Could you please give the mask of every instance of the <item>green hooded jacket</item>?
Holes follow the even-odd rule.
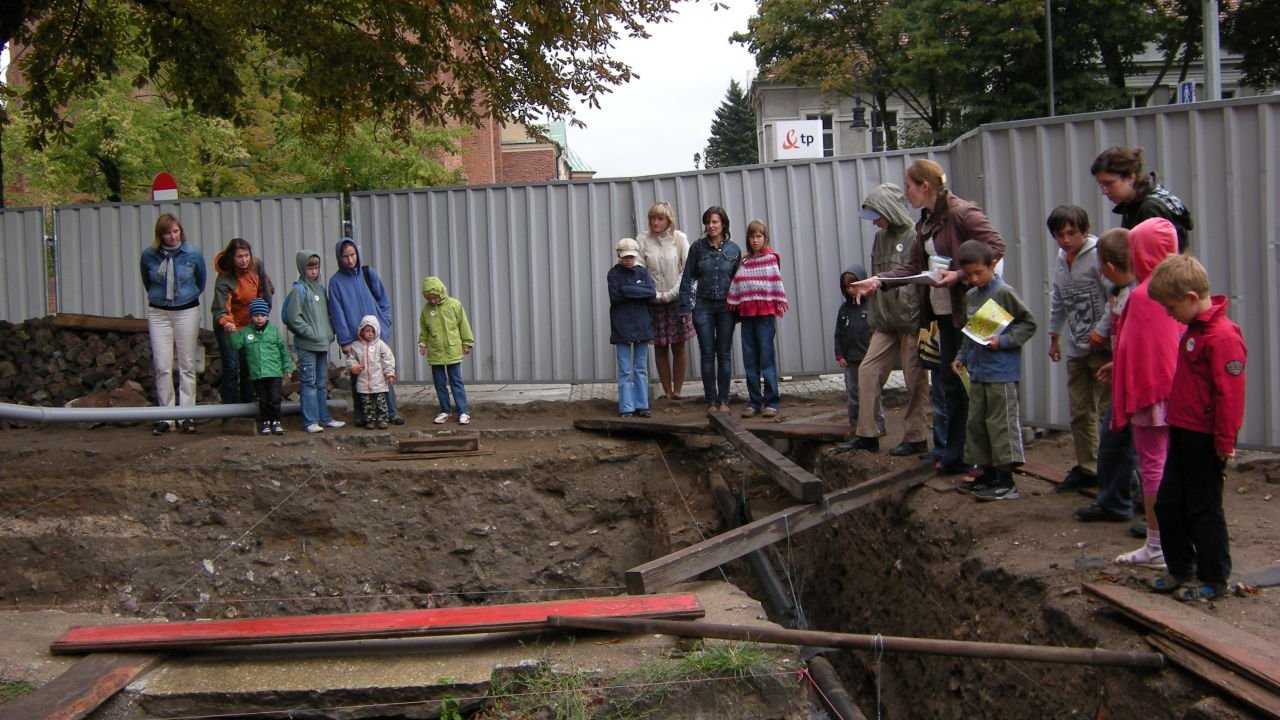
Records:
[[[282,320],[293,336],[294,345],[300,350],[319,352],[327,351],[335,336],[329,316],[326,286],[319,280],[309,281],[306,275],[306,265],[311,257],[319,258],[319,254],[303,248],[295,256],[300,278],[290,288],[282,309]]]
[[[909,264],[916,239],[914,223],[909,213],[903,191],[894,183],[884,183],[871,190],[861,205],[878,213],[888,221],[888,228],[878,230],[873,243],[871,273],[876,274]],[[915,286],[906,285],[893,288],[884,288],[871,296],[867,322],[873,331],[891,334],[916,333],[919,326],[919,294]]]
[[[464,309],[460,301],[448,296],[446,287],[439,277],[429,276],[423,280],[422,293],[425,300],[430,293],[442,298],[438,304],[433,304],[428,300],[420,315],[419,347],[425,347],[428,365],[450,365],[460,363],[464,356],[464,348],[468,350],[474,346],[474,338]]]
[[[230,346],[235,349],[245,348],[251,380],[256,380],[275,377],[282,377],[293,371],[292,359],[281,334],[275,326],[268,322],[261,331],[251,324],[242,328],[229,336]]]

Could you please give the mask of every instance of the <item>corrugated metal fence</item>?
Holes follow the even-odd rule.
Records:
[[[1009,246],[1004,272],[1042,321],[1042,330],[1024,353],[1024,417],[1034,425],[1064,426],[1068,419],[1064,369],[1047,361],[1048,285],[1056,249],[1043,224],[1053,206],[1072,202],[1089,210],[1096,233],[1119,224],[1087,169],[1099,151],[1115,143],[1146,147],[1146,165],[1193,210],[1192,250],[1208,265],[1215,292],[1228,294],[1251,347],[1250,399],[1243,443],[1280,448],[1280,339],[1273,329],[1280,320],[1280,241],[1276,203],[1280,196],[1280,97],[1271,96],[985,126],[944,148],[633,179],[351,194],[352,235],[362,243],[362,258],[379,270],[392,293],[396,319],[390,340],[400,356],[402,381],[424,383],[430,374],[414,352],[423,276],[438,275],[466,307],[477,335],[477,352],[464,371],[469,380],[521,382],[609,381],[614,377],[604,276],[614,259],[612,245],[644,228],[647,209],[658,198],[673,203],[680,228],[694,239],[700,234],[699,214],[710,205],[723,205],[730,215],[735,240],[743,241],[746,221],[759,217],[768,224],[780,254],[793,309],[779,327],[779,361],[782,374],[835,372],[829,344],[840,296],[836,285],[840,270],[853,262],[867,263],[875,229],[856,215],[862,197],[880,182],[902,183],[905,167],[917,157],[932,157],[948,169],[954,192],[983,205]],[[332,242],[340,233],[339,197],[327,196],[56,209],[55,218],[60,286],[72,293],[60,311],[142,315],[143,299],[137,280],[136,260],[158,213],[172,207],[209,258],[232,235],[248,237],[282,285],[294,277],[293,251],[305,244],[323,252],[326,275],[333,272]],[[5,297],[4,317],[13,319],[14,299]],[[5,212],[5,245],[10,246],[9,213]],[[14,273],[6,261],[6,288]]]
[[[0,211],[0,280],[4,281],[0,293],[0,320],[19,322],[27,318],[43,316],[48,313],[48,301],[44,212],[42,208],[16,208]]]
[[[272,316],[277,322],[284,294],[297,277],[295,253],[305,247],[317,251],[326,261],[325,268],[335,267],[331,246],[342,233],[342,197],[336,194],[273,197],[210,199],[170,202],[55,207],[57,300],[58,312],[146,318],[146,300],[141,288],[139,261],[142,250],[154,241],[154,225],[160,214],[167,212],[178,216],[189,242],[203,250],[209,274],[202,302],[202,327],[212,326],[210,309],[216,272],[212,261],[231,238],[242,237],[250,243],[256,256],[262,259],[277,288]]]

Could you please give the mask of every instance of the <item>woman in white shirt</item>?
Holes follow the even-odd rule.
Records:
[[[647,218],[649,230],[638,235],[642,263],[653,277],[657,294],[650,307],[654,334],[653,344],[655,361],[664,396],[669,400],[680,400],[686,369],[686,343],[694,334],[691,315],[678,315],[679,288],[689,247],[687,236],[675,228],[676,222],[671,206],[666,201],[659,201],[649,209]]]

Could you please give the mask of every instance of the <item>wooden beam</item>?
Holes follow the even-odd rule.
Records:
[[[84,657],[56,678],[29,694],[21,696],[0,706],[0,720],[78,720],[87,716],[136,677],[145,672],[161,661],[164,656],[152,654],[129,654],[101,653]]]
[[[148,332],[148,325],[146,320],[129,317],[115,317],[79,314],[59,313],[54,316],[52,322],[54,327],[69,329],[84,329],[110,332],[133,333],[143,333]]]
[[[501,605],[458,607],[407,611],[235,619],[231,620],[72,627],[49,647],[52,653],[186,649],[217,646],[447,635],[547,628],[546,617],[553,614],[600,616],[699,617],[705,614],[695,595],[686,593],[640,597],[623,596]]]
[[[353,456],[356,460],[367,461],[431,461],[463,457],[470,457],[494,455],[496,451],[492,449],[481,449],[474,451],[442,452],[427,453],[417,452],[393,452],[363,453]]]
[[[1190,648],[1259,684],[1270,692],[1280,693],[1280,646],[1247,632],[1204,612],[1153,593],[1143,593],[1122,587],[1101,583],[1084,583],[1084,590],[1120,609],[1125,615],[1160,634]]]
[[[471,452],[479,450],[479,435],[441,435],[432,437],[399,439],[397,445],[398,452],[403,453]]]
[[[932,475],[932,464],[924,463],[902,468],[876,477],[861,484],[824,495],[821,503],[794,506],[630,569],[626,574],[626,584],[629,594],[645,594],[697,576],[701,573],[783,539],[789,535],[820,525],[836,517],[922,483]]]
[[[1050,464],[1031,458],[1027,458],[1024,464],[1014,469],[1017,473],[1042,480],[1057,485],[1064,481],[1067,471]]]
[[[710,424],[744,456],[762,469],[793,497],[804,502],[814,503],[822,500],[822,481],[758,438],[746,431],[732,419],[728,413],[718,412],[708,414]]]
[[[1269,691],[1253,681],[1218,664],[1193,650],[1158,635],[1151,635],[1146,638],[1147,642],[1164,655],[1173,663],[1222,690],[1240,701],[1253,707],[1271,718],[1280,718],[1280,695]]]
[[[1159,653],[1149,652],[1030,645],[958,640],[865,635],[819,631],[786,629],[774,626],[756,626],[646,619],[552,617],[548,620],[553,627],[589,629],[628,633],[659,633],[683,637],[724,639],[728,640],[894,653],[1100,666],[1113,666],[1158,669],[1165,667],[1164,659]]]
[[[574,427],[580,430],[615,433],[674,434],[713,435],[717,433],[703,417],[693,421],[668,421],[638,418],[581,418],[574,421]],[[742,424],[742,428],[760,438],[821,442],[841,442],[848,438],[853,429],[846,424],[824,423],[751,422]]]

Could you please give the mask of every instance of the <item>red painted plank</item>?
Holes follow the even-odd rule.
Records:
[[[474,633],[549,627],[546,623],[548,615],[580,615],[594,617],[702,617],[705,613],[694,594],[639,595],[532,603],[369,613],[257,618],[216,621],[73,627],[49,647],[52,653],[173,649],[203,646],[383,638]]]

